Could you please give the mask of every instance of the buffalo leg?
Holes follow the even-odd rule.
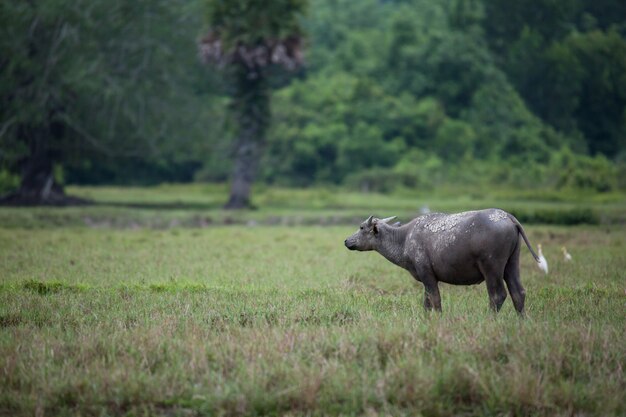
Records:
[[[494,312],[498,312],[501,308],[507,296],[502,277],[503,273],[496,268],[479,262],[479,268],[485,280],[490,300],[490,307]]]
[[[436,281],[432,283],[425,284],[425,288],[424,305],[425,309],[429,311],[433,309],[439,312],[442,311],[440,294],[439,291],[438,284]]]
[[[429,297],[427,292],[425,290],[424,293],[424,306],[425,310],[429,311],[432,310],[432,304]]]
[[[524,315],[525,294],[525,290],[521,284],[519,268],[519,249],[510,258],[505,268],[504,274],[504,278],[515,308],[520,315]]]
[[[502,279],[499,278],[494,280],[491,284],[487,280],[487,285],[490,301],[490,307],[494,312],[498,312],[501,308],[507,296]]]
[[[430,298],[427,291],[424,291],[424,306],[425,310],[430,311],[433,309],[433,306]]]
[[[424,308],[428,311],[435,310],[440,312],[442,311],[441,304],[441,300],[437,281],[431,271],[423,269],[413,268],[408,270],[415,279],[423,283],[425,289],[424,296]]]

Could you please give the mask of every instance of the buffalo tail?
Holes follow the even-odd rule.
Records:
[[[514,216],[509,213],[506,214],[508,214],[510,219],[516,226],[518,230],[529,250],[534,258],[536,262],[539,262],[539,258],[538,256],[534,251],[528,239],[522,226],[519,222]]]

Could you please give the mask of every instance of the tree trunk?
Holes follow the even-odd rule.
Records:
[[[53,162],[50,151],[47,145],[47,140],[40,136],[36,140],[32,140],[30,144],[30,153],[21,163],[21,185],[17,191],[0,198],[0,205],[30,206],[33,205],[70,205],[85,204],[89,201],[75,197],[67,196],[64,191],[63,186],[55,181],[53,170]]]
[[[234,165],[231,180],[231,187],[229,200],[225,206],[226,209],[236,209],[251,208],[250,193],[251,187],[254,182],[265,142],[265,135],[270,118],[269,103],[269,91],[265,76],[261,71],[248,69],[242,66],[235,74],[235,83],[236,89],[232,105],[233,112],[238,132],[234,155]]]
[[[258,162],[261,153],[261,149],[258,142],[251,140],[243,140],[236,146],[234,166],[231,181],[231,187],[229,201],[224,207],[228,209],[239,209],[251,207],[250,194],[251,187],[254,181],[258,167]]]

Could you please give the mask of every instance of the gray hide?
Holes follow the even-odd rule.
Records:
[[[514,216],[500,209],[488,209],[454,214],[431,213],[423,215],[397,228],[387,223],[395,218],[381,219],[369,218],[360,225],[360,229],[344,241],[347,249],[363,251],[375,250],[393,263],[409,271],[415,279],[423,283],[425,290],[424,305],[427,310],[434,309],[442,311],[438,283],[443,282],[456,285],[471,285],[486,282],[491,308],[496,311],[500,309],[507,295],[504,286],[505,282],[516,309],[522,315],[524,311],[525,291],[520,281],[519,265],[520,245],[520,234],[534,258],[538,260],[521,225]]]

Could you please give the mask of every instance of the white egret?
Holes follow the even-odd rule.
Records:
[[[561,248],[564,256],[564,260],[567,261],[571,261],[572,259],[572,257],[570,253],[568,253],[568,252],[564,246]]]

